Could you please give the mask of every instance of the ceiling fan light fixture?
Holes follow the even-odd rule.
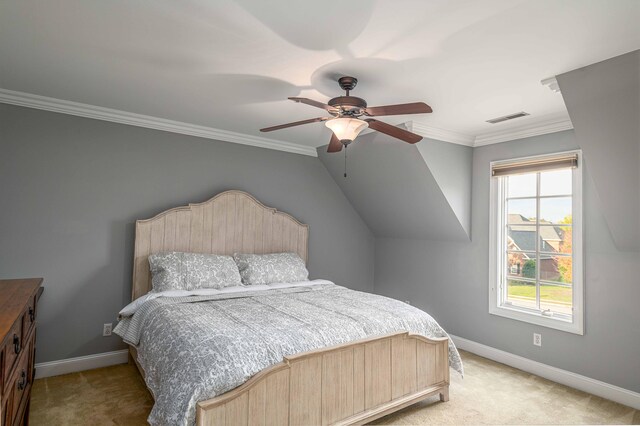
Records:
[[[343,143],[350,143],[364,130],[369,126],[368,122],[355,118],[342,117],[329,120],[325,122],[326,127],[332,130],[336,137]]]

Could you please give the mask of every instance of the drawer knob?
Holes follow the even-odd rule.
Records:
[[[21,373],[21,377],[20,381],[18,381],[17,385],[19,390],[24,390],[25,386],[26,388],[27,380],[26,375],[26,371],[23,369]]]
[[[31,322],[34,322],[35,318],[35,313],[33,307],[29,307],[29,308],[28,312],[29,316]]]
[[[19,353],[21,349],[20,340],[19,336],[16,334],[14,334],[13,338],[14,350],[15,354],[17,354]]]

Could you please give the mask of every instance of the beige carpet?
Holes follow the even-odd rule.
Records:
[[[452,372],[450,402],[442,403],[435,397],[378,420],[375,424],[425,425],[430,424],[513,424],[640,424],[640,411],[569,388],[466,352],[461,352],[465,365],[466,375],[463,381],[457,373]],[[135,367],[130,365],[119,365],[100,369],[37,380],[34,384],[30,417],[31,425],[137,425],[146,424],[145,420],[153,402]]]

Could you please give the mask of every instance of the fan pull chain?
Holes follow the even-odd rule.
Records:
[[[347,149],[348,145],[345,145],[344,148],[344,176],[346,179],[347,175]]]

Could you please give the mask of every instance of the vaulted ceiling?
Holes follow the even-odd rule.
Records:
[[[472,0],[360,1],[356,3],[278,0],[194,1],[59,0],[55,1],[21,0],[0,2],[0,88],[57,98],[254,135],[261,127],[323,115],[321,110],[284,100],[289,96],[305,96],[324,101],[340,93],[335,78],[348,73],[361,80],[353,94],[364,98],[372,105],[425,100],[435,110],[431,115],[390,117],[387,121],[395,125],[414,117],[419,124],[471,136],[568,115],[561,96],[540,84],[540,80],[633,50],[640,44],[640,3],[636,0]],[[330,132],[320,123],[270,134],[270,138],[313,147],[327,144]],[[487,124],[484,120],[519,111],[529,112],[531,116],[498,125]]]

